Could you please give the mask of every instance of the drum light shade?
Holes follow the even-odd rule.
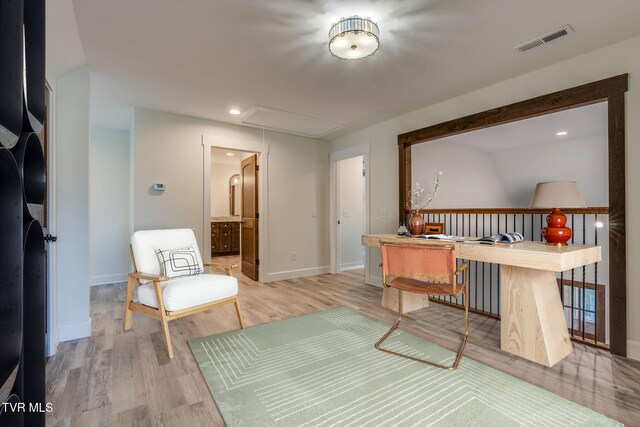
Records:
[[[366,58],[374,54],[379,49],[379,29],[378,25],[368,18],[361,18],[357,16],[347,18],[343,18],[338,22],[332,26],[329,32],[329,49],[332,54],[340,59],[353,60]]]

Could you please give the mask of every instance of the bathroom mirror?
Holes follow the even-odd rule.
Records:
[[[239,174],[234,174],[229,180],[229,191],[230,215],[235,216],[239,215],[240,211],[240,190],[241,178]]]

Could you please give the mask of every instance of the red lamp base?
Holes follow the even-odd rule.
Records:
[[[542,229],[541,233],[547,244],[554,245],[567,245],[567,242],[571,239],[572,233],[571,229],[565,226],[566,224],[566,217],[559,208],[554,208],[552,212],[545,218],[548,226]]]

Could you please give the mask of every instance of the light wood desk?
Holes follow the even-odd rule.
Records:
[[[501,349],[546,366],[552,366],[572,352],[572,347],[560,297],[555,273],[601,261],[601,250],[600,246],[586,245],[551,246],[538,242],[525,241],[514,244],[487,245],[467,242],[454,243],[457,257],[461,259],[501,264],[500,277]],[[362,244],[371,247],[380,247],[380,242],[422,244],[453,244],[449,242],[402,237],[390,234],[362,235]]]

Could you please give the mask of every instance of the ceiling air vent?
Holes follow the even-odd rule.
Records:
[[[522,52],[526,52],[532,49],[543,45],[557,39],[565,36],[574,31],[571,26],[567,25],[566,26],[547,34],[526,42],[513,48],[516,50]]]

